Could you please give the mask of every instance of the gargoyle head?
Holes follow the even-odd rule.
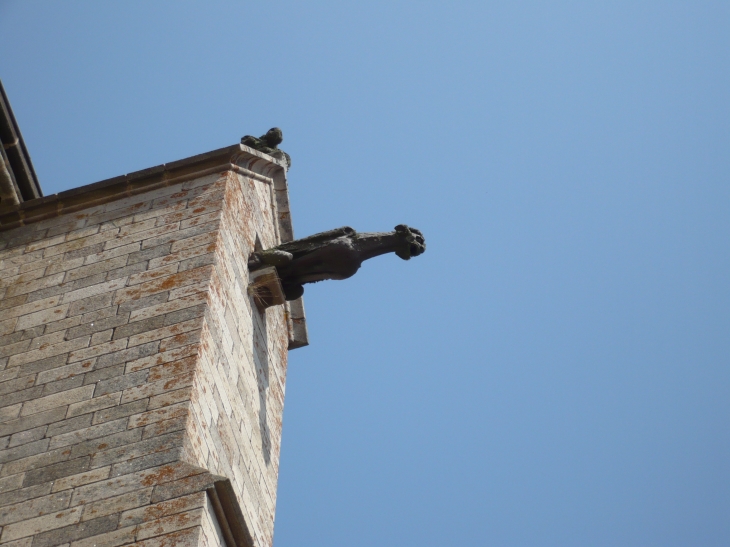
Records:
[[[277,127],[275,127],[270,129],[267,133],[259,138],[263,141],[271,148],[276,148],[283,140],[283,135],[282,131]]]
[[[395,226],[395,233],[403,239],[403,245],[395,251],[396,255],[402,259],[408,260],[412,257],[418,256],[424,252],[426,248],[425,239],[422,233],[418,230],[403,224]]]

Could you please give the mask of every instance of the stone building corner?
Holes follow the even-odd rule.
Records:
[[[302,299],[260,310],[248,293],[247,258],[257,245],[268,248],[293,239],[284,162],[242,145],[237,145],[50,196],[0,205],[0,547],[221,545],[268,547],[272,546],[288,350],[308,344]]]

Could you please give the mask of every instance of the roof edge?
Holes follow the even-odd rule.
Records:
[[[0,231],[4,231],[75,211],[146,192],[162,187],[182,182],[189,179],[217,172],[240,169],[239,164],[243,161],[248,164],[263,162],[270,164],[266,171],[280,171],[285,170],[283,162],[241,144],[230,146],[169,163],[159,165],[64,191],[59,193],[33,199],[16,204],[0,205]],[[262,176],[252,172],[249,174],[255,177]]]

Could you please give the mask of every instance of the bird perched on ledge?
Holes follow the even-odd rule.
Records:
[[[260,151],[277,159],[281,159],[285,161],[287,165],[287,170],[291,165],[291,160],[290,155],[277,147],[283,140],[283,133],[277,126],[270,129],[267,133],[258,138],[248,135],[241,138],[241,143],[254,149]]]
[[[248,260],[249,271],[252,272],[271,265],[276,268],[286,300],[294,300],[303,295],[304,284],[327,280],[336,280],[345,279],[355,274],[365,260],[384,254],[393,252],[404,261],[423,253],[427,247],[422,233],[416,229],[402,224],[395,227],[394,232],[359,233],[350,227],[343,227],[279,245],[273,248],[252,253]]]

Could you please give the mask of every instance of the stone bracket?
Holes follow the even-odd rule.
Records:
[[[249,273],[249,284],[247,288],[247,292],[253,299],[257,307],[262,311],[269,307],[284,304],[286,300],[283,290],[276,268],[272,266],[258,270]]]

